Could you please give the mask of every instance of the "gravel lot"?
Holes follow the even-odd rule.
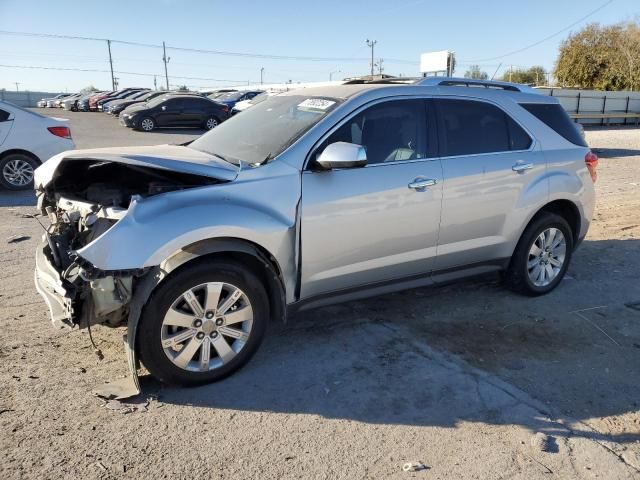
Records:
[[[316,310],[297,316],[286,329],[275,326],[250,365],[224,382],[195,389],[173,389],[143,376],[144,394],[128,403],[106,402],[91,395],[92,387],[126,374],[127,369],[120,341],[123,331],[98,327],[92,332],[105,357],[101,362],[93,355],[86,332],[62,332],[52,329],[45,306],[32,285],[33,252],[41,234],[39,225],[23,215],[34,211],[32,194],[0,193],[0,269],[0,359],[4,367],[0,373],[0,478],[181,478],[200,476],[214,478],[417,478],[433,479],[640,478],[640,307],[632,305],[640,300],[640,129],[628,128],[587,130],[588,143],[600,154],[597,212],[589,235],[574,257],[566,279],[556,291],[542,298],[525,298],[508,293],[494,277],[435,289],[420,289]],[[181,143],[202,132],[189,130],[148,134],[127,130],[102,113],[54,113],[69,118],[78,148],[132,144]],[[404,462],[422,462],[427,468],[417,472],[402,472]],[[549,435],[547,452],[539,449],[534,433]],[[17,234],[31,237],[19,243],[7,243],[6,239]]]

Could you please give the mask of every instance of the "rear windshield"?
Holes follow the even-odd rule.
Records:
[[[17,105],[11,102],[6,101],[5,100],[6,104],[10,105],[13,109],[19,110],[27,114],[40,118],[47,118],[47,117],[31,110],[29,110],[23,107]],[[2,106],[2,102],[0,102],[0,109]]]
[[[530,104],[524,103],[520,105],[560,135],[570,142],[576,145],[587,147],[585,140],[581,135],[577,127],[561,105],[557,104]]]

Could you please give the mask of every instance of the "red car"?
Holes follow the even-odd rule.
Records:
[[[115,91],[111,91],[107,92],[104,92],[93,96],[89,98],[89,110],[92,111],[97,111],[97,101],[98,101],[111,95],[115,93]]]

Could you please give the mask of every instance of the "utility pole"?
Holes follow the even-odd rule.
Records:
[[[155,74],[154,77],[154,90],[157,90],[157,79]]]
[[[455,52],[448,52],[447,59],[447,75],[448,77],[452,77],[455,69]]]
[[[374,74],[374,48],[377,42],[376,40],[370,41],[372,40],[367,39],[366,42],[367,46],[372,49],[371,50],[371,75],[373,78]]]
[[[111,75],[112,83],[112,89],[116,91],[116,84],[114,76],[113,66],[111,48],[111,41],[107,39],[106,42],[107,42],[109,58]]]
[[[264,69],[265,71],[264,67],[261,67],[260,70],[260,84],[263,85],[263,79]]]
[[[118,77],[114,77],[113,80],[113,89],[116,90],[118,89],[119,82],[119,78]]]
[[[384,60],[381,57],[378,61],[379,74],[382,75],[384,70],[383,65]]]
[[[169,89],[169,83],[167,65],[171,58],[166,56],[166,48],[164,40],[163,42],[163,55],[162,59],[164,63],[166,86],[167,92]]]
[[[16,88],[16,92],[20,91],[19,90],[19,82],[15,82]]]

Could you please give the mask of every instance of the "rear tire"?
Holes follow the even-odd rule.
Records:
[[[33,179],[34,171],[40,164],[35,158],[25,153],[14,153],[4,156],[0,161],[0,185],[9,190],[15,190],[13,191],[33,189]]]
[[[212,116],[205,121],[204,127],[206,130],[210,130],[214,128],[219,125],[219,121],[216,117]]]
[[[269,316],[268,298],[263,285],[253,272],[240,263],[224,260],[195,262],[175,272],[153,292],[143,311],[136,337],[137,348],[142,362],[152,375],[165,383],[184,386],[194,386],[217,381],[235,372],[250,360],[257,350],[264,336]]]
[[[512,290],[518,293],[529,296],[536,296],[546,294],[558,286],[565,274],[571,259],[574,242],[572,232],[566,220],[562,217],[553,213],[543,212],[529,224],[523,233],[513,254],[508,268],[504,276],[506,285]]]

